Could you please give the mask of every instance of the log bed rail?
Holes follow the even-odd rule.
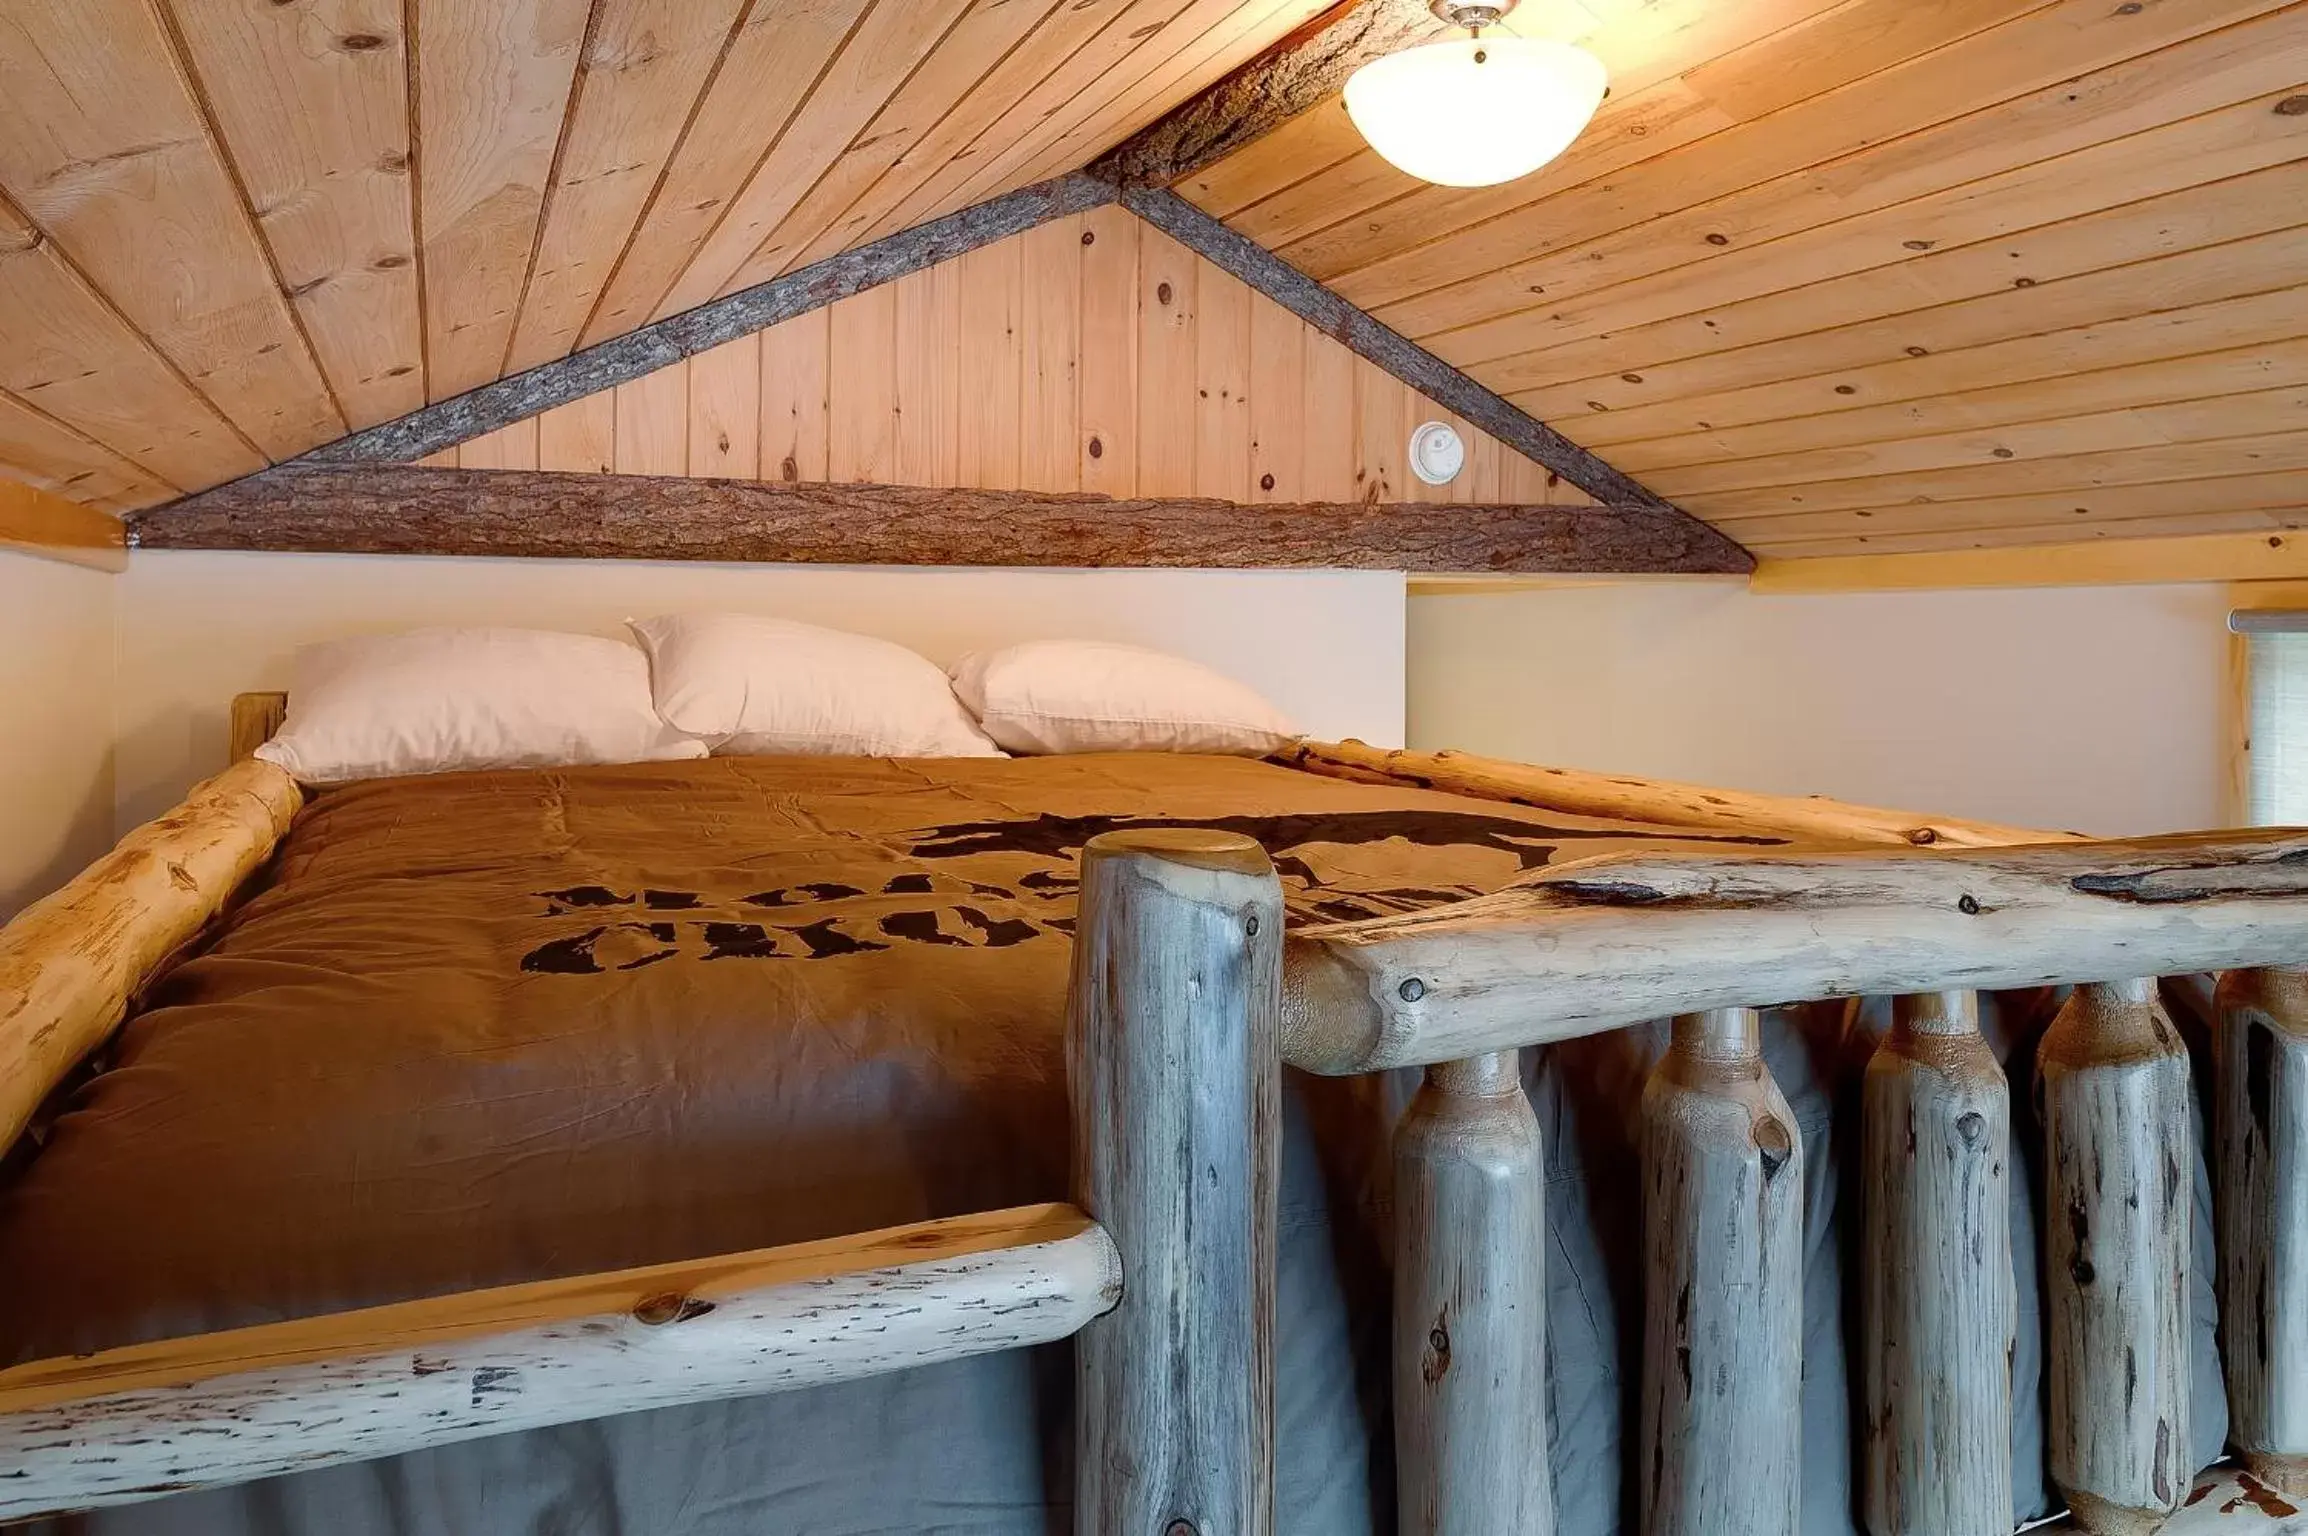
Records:
[[[1649,1536],[1793,1536],[1799,1487],[1804,1145],[1763,1060],[1760,1008],[1824,997],[1899,995],[1862,1090],[1861,1502],[1872,1536],[2000,1536],[2011,1529],[2010,1087],[1978,1029],[1980,989],[2074,983],[2038,1054],[2046,1191],[2045,1316],[2052,1472],[2082,1529],[2118,1536],[2157,1530],[2188,1494],[2189,1058],[2157,1000],[2155,977],[2219,969],[2215,1136],[2221,1314],[2235,1448],[2266,1483],[2308,1492],[2308,832],[2234,832],[2116,841],[1342,743],[1302,743],[1283,759],[1306,770],[1652,823],[1767,833],[1788,846],[1731,855],[1628,855],[1541,868],[1499,894],[1399,917],[1284,931],[1279,880],[1250,839],[1184,830],[1106,833],[1085,848],[1066,1028],[1075,1201],[722,1258],[455,1295],[0,1370],[0,1519],[147,1497],[574,1418],[807,1385],[981,1352],[1075,1338],[1078,1532],[1094,1536],[1268,1536],[1273,1524],[1273,1325],[1280,1065],[1336,1075],[1422,1067],[1425,1080],[1397,1132],[1395,1431],[1403,1530],[1452,1536],[1552,1536],[1546,1420],[1544,1156],[1518,1065],[1523,1048],[1674,1017],[1640,1110],[1646,1270],[1639,1528]],[[0,933],[0,1147],[269,855],[301,801],[285,774],[244,760]],[[235,701],[236,751],[280,716],[277,695]]]

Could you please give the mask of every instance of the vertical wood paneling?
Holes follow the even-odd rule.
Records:
[[[1355,370],[1356,427],[1354,473],[1356,498],[1367,502],[1386,503],[1408,499],[1402,492],[1407,475],[1403,466],[1406,441],[1403,425],[1406,385],[1358,357]]]
[[[832,478],[828,467],[830,311],[819,310],[780,324],[761,334],[761,475],[763,479],[821,482]]]
[[[1195,334],[1195,494],[1237,501],[1249,500],[1251,491],[1252,429],[1248,395],[1251,370],[1251,291],[1242,281],[1206,263],[1198,263]]]
[[[539,418],[538,467],[546,470],[608,473],[615,469],[616,392],[606,391],[545,411]]]
[[[1307,330],[1304,322],[1281,306],[1252,299],[1251,308],[1249,407],[1251,437],[1249,455],[1249,498],[1255,501],[1293,502],[1305,499],[1304,453],[1307,404]]]
[[[896,436],[897,390],[895,285],[885,285],[843,300],[831,307],[828,379],[829,427],[828,479],[836,481],[886,482],[894,478],[897,465]]]
[[[414,242],[407,48],[400,0],[317,0],[297,6],[243,4],[236,0],[169,0],[204,94],[319,361],[353,427],[367,426],[416,409],[424,403],[423,353]],[[375,39],[374,46],[344,47],[349,38]]]
[[[1540,470],[1120,208],[1063,219],[851,297],[538,418],[532,438],[504,432],[466,446],[462,464],[811,481],[830,480],[1273,501],[1563,499]],[[1410,428],[1428,419],[1450,421],[1468,442],[1469,467],[1453,485],[1428,488],[1404,470]]]
[[[681,362],[616,387],[615,468],[620,474],[683,475],[688,473],[689,410],[688,365]]]
[[[956,469],[957,483],[969,487],[1014,488],[1019,484],[1020,418],[1023,364],[1021,345],[1022,274],[1021,241],[1012,238],[967,253],[954,262],[966,300],[961,307],[961,389]]]
[[[1150,228],[1141,231],[1138,285],[1139,327],[1138,427],[1137,444],[1139,495],[1181,496],[1194,494],[1197,415],[1195,407],[1196,367],[1195,314],[1198,258],[1166,236]]]
[[[963,373],[959,273],[955,263],[945,263],[894,282],[896,312],[895,349],[897,431],[895,477],[902,483],[956,485],[961,404],[959,396]]]
[[[457,464],[461,468],[528,470],[540,468],[539,444],[540,422],[538,418],[529,418],[462,444],[457,451]]]
[[[1022,273],[1021,353],[1023,370],[1020,427],[1019,488],[1058,492],[1080,489],[1080,451],[1081,391],[1077,363],[1082,349],[1084,222],[1076,217],[1050,223],[1019,237]]]
[[[1336,502],[1356,499],[1359,490],[1356,479],[1359,437],[1356,396],[1356,371],[1361,364],[1355,355],[1329,337],[1308,330],[1305,342],[1305,421],[1301,471],[1307,500]]]
[[[1084,491],[1127,497],[1137,493],[1136,469],[1138,360],[1137,297],[1140,220],[1120,207],[1105,207],[1083,215],[1081,342],[1079,365],[1080,487]]]
[[[689,359],[688,473],[695,476],[752,479],[760,476],[761,384],[760,339],[758,335],[739,338]]]
[[[419,168],[430,395],[438,401],[499,377],[517,314],[587,22],[588,0],[427,0],[418,13]]]

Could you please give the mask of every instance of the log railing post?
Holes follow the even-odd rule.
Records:
[[[2153,978],[2080,986],[2047,1031],[2038,1054],[2047,1186],[2045,1303],[2051,1412],[2047,1428],[2050,1469],[2080,1528],[2100,1536],[2131,1536],[2157,1530],[2179,1506],[2191,1483],[2189,1309],[2192,1204],[2189,1057],[2159,1003]]]
[[[1641,1464],[1642,1530],[1649,1536],[1792,1536],[1798,1521],[1802,1315],[1803,1153],[1793,1113],[1762,1062],[1759,1015],[1751,1008],[1726,1008],[1676,1019],[1671,1047],[1646,1086],[1642,1110],[1646,1289]]]
[[[2263,1481],[2293,1495],[2308,1494],[2308,966],[2231,971],[2218,989],[2216,1160],[2220,1257],[2219,1306],[2230,1406],[2231,1438],[2249,1469]]]
[[[2013,1528],[2010,1385],[2017,1316],[2009,1221],[2010,1101],[2005,1075],[1980,1032],[1976,993],[1949,991],[1899,997],[1892,1027],[1868,1066],[1863,1093],[1863,1182],[1865,1209],[1862,1290],[1865,1520],[1871,1536],[2006,1536]]]
[[[1123,1260],[1122,1302],[1078,1336],[1076,1529],[1085,1536],[1268,1536],[1273,1526],[1273,1328],[1278,1180],[1281,890],[1265,853],[1247,837],[1182,830],[1104,833],[1085,846],[1067,1026],[1075,1200],[1107,1228]]]
[[[1516,1051],[1431,1066],[1397,1133],[1394,1346],[1395,1412],[1400,1528],[1408,1536],[1552,1536],[1554,1523],[1547,1429],[1544,1267],[1545,1196],[1540,1128],[1521,1084]]]

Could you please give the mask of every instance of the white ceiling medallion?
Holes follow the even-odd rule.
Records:
[[[1407,458],[1413,473],[1426,484],[1439,486],[1450,483],[1459,475],[1465,463],[1465,444],[1452,425],[1438,421],[1428,421],[1415,428],[1410,437]]]
[[[1488,186],[1526,176],[1560,155],[1587,126],[1607,91],[1607,70],[1596,56],[1570,44],[1501,34],[1482,36],[1513,8],[1516,0],[1431,0],[1430,8],[1449,25],[1469,28],[1470,37],[1417,46],[1375,60],[1354,71],[1343,92],[1350,119],[1376,152],[1400,170],[1431,183],[1462,187]]]

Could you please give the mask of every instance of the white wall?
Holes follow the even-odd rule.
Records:
[[[0,550],[0,921],[79,870],[109,847],[113,834],[114,576]]]
[[[236,691],[289,687],[294,649],[312,640],[431,624],[506,624],[619,634],[622,618],[705,608],[775,614],[886,636],[946,664],[972,648],[1031,638],[1076,636],[1125,640],[1186,654],[1257,687],[1313,734],[1399,744],[1404,725],[1404,580],[1394,573],[844,569],[586,561],[484,560],[139,551],[120,578],[118,816],[123,828],[165,811],[187,785],[224,764],[226,707]]]
[[[1759,596],[1736,585],[1659,583],[1569,587],[1512,593],[1420,596],[1409,600],[1410,740],[1418,747],[1454,746],[1504,757],[1787,793],[1813,793],[1916,810],[2109,835],[2218,826],[2225,818],[2225,589],[2211,585]]]

